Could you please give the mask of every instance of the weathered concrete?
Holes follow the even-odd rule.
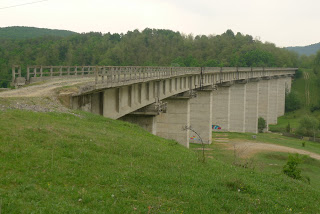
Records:
[[[268,124],[277,124],[278,110],[278,79],[273,79],[269,80],[269,94],[268,119]]]
[[[246,95],[245,114],[245,132],[249,132],[258,133],[258,118],[259,90],[259,81],[253,81],[246,84]]]
[[[190,102],[188,98],[174,98],[170,99],[163,100],[167,103],[167,113],[164,113],[157,116],[156,123],[157,128],[156,135],[163,137],[167,139],[173,139],[185,146],[189,148],[189,130],[183,129],[187,126],[190,127]]]
[[[292,77],[289,76],[285,78],[285,88],[288,93],[291,92]]]
[[[247,84],[234,84],[234,85],[230,87],[230,117],[229,121],[230,121],[229,127],[229,131],[234,132],[245,132],[245,123],[246,113],[245,109],[246,103],[246,88]]]
[[[230,87],[228,86],[219,86],[217,91],[213,91],[212,120],[212,125],[216,125],[221,127],[221,130],[212,130],[215,131],[229,131],[230,107]]]
[[[285,94],[286,88],[285,90],[286,84],[286,79],[284,78],[280,78],[278,79],[278,83],[277,104],[277,117],[283,116],[285,112]]]
[[[157,131],[156,124],[157,126],[156,119],[157,118],[156,116],[148,115],[135,115],[129,114],[120,118],[120,120],[128,122],[139,125],[141,127],[147,131],[155,135],[156,135],[156,129]]]
[[[199,90],[201,91],[197,91],[197,97],[191,99],[190,102],[190,124],[193,130],[197,132],[201,137],[202,141],[206,144],[211,144],[212,140],[212,94],[213,94],[212,90]],[[190,132],[190,142],[193,143],[201,143],[201,142],[197,135],[191,131]]]
[[[270,81],[266,79],[264,79],[259,81],[259,92],[258,111],[258,117],[263,117],[261,118],[265,119],[267,127],[265,131],[267,131],[269,122],[268,123],[269,115],[269,89]]]

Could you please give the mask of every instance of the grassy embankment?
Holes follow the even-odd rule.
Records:
[[[181,146],[174,142],[157,137],[132,124],[116,121],[86,113],[77,112],[78,115],[55,113],[38,113],[15,110],[0,112],[0,205],[2,213],[142,213],[279,213],[291,212],[298,213],[316,213],[320,212],[319,202],[320,190],[303,182],[291,179],[282,174],[237,167],[227,162],[217,159],[208,159],[206,163],[201,163],[198,159],[197,153]]]
[[[320,111],[310,112],[310,107],[319,104],[320,98],[320,89],[317,82],[316,76],[311,69],[302,69],[303,75],[299,78],[294,80],[292,84],[292,91],[294,91],[301,102],[301,109],[291,112],[287,113],[283,116],[278,118],[278,125],[269,125],[269,130],[275,132],[284,132],[289,122],[291,127],[294,130],[299,127],[299,120],[306,115],[320,119]]]
[[[286,163],[288,158],[288,153],[284,152],[270,151],[266,150],[264,152],[262,148],[258,153],[254,154],[250,148],[242,147],[240,149],[236,146],[235,148],[231,147],[236,143],[243,143],[245,142],[274,144],[291,148],[308,151],[313,153],[320,154],[320,143],[311,142],[283,136],[279,136],[279,134],[265,133],[257,134],[255,139],[252,138],[252,133],[213,133],[213,139],[219,139],[221,135],[230,141],[226,143],[213,140],[213,145],[207,145],[206,148],[211,150],[206,151],[206,155],[215,157],[217,159],[230,164],[242,164],[249,168],[254,168],[256,171],[261,172],[275,174],[281,174],[283,167]],[[311,181],[310,185],[314,188],[320,190],[320,160],[316,160],[307,156],[300,155],[303,160],[299,167],[301,169],[303,177],[309,177]],[[249,157],[238,157],[245,154],[249,154]],[[199,147],[199,145],[192,145],[192,147]],[[228,144],[230,149],[226,149]]]

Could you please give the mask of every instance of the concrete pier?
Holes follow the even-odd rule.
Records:
[[[278,78],[269,80],[269,93],[268,118],[268,124],[277,124],[278,110]]]
[[[285,112],[285,91],[286,79],[284,78],[279,78],[278,81],[278,90],[277,105],[278,103],[277,110],[277,117],[283,116]]]
[[[259,82],[260,81],[257,80],[247,83],[246,88],[246,96],[245,115],[245,132],[249,132],[258,133],[258,113],[259,93]]]
[[[156,118],[158,117],[151,115],[137,115],[129,114],[124,116],[118,119],[128,122],[139,125],[141,127],[147,131],[155,135],[156,135],[156,129],[157,131],[156,124]]]
[[[213,95],[212,116],[212,124],[215,125],[219,126],[222,128],[219,130],[212,130],[215,131],[229,131],[230,107],[230,86],[218,86],[218,90],[214,91],[213,90]]]
[[[167,102],[167,112],[162,114],[158,115],[156,119],[157,127],[156,135],[168,139],[173,139],[185,146],[189,149],[189,130],[183,129],[187,126],[190,127],[190,99],[183,97],[179,98],[174,96],[173,98],[165,99],[164,102]]]
[[[263,79],[259,81],[259,91],[258,110],[258,118],[261,117],[266,121],[266,125],[267,125],[266,131],[268,130],[269,108],[269,89],[270,81],[266,79]]]
[[[212,140],[212,94],[213,94],[212,90],[199,90],[201,91],[197,91],[197,97],[191,99],[190,102],[190,124],[193,130],[194,130],[201,136],[203,143],[207,144],[211,144]],[[201,143],[201,142],[197,135],[191,131],[190,132],[190,142],[193,143]]]
[[[246,103],[246,88],[247,84],[243,83],[237,83],[239,84],[235,84],[230,87],[230,120],[229,118],[230,123],[229,127],[229,131],[234,132],[245,132],[245,123],[246,113],[245,109]]]

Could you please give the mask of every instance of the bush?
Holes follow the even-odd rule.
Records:
[[[299,122],[299,126],[297,130],[297,134],[301,135],[302,136],[309,136],[314,137],[318,131],[319,127],[319,121],[315,118],[307,116],[304,116]]]
[[[302,163],[302,159],[298,154],[294,154],[294,155],[289,154],[289,156],[286,165],[284,165],[283,169],[283,173],[290,177],[294,179],[298,179],[301,180],[302,178],[301,174],[301,170],[297,168],[300,163]]]
[[[291,127],[289,122],[288,125],[286,127],[286,132],[289,133],[291,132]]]
[[[264,118],[260,117],[258,119],[258,129],[259,133],[262,133],[263,131],[266,127],[266,122]]]

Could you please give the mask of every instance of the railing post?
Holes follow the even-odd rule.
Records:
[[[27,70],[27,81],[29,81],[30,77],[30,69],[28,65]]]
[[[96,66],[95,71],[95,83],[97,86],[98,80],[98,66]]]
[[[12,66],[12,82],[15,82],[15,66]]]
[[[104,78],[106,69],[104,68],[106,67],[103,67],[102,72],[102,83],[104,83]]]
[[[44,76],[43,75],[43,68],[44,67],[40,66],[40,77]]]
[[[61,65],[59,71],[60,72],[60,76],[62,76],[62,71],[63,69]]]
[[[50,71],[50,77],[54,76],[53,75],[53,66],[51,66]]]
[[[78,68],[76,65],[74,72],[74,75],[77,76],[77,72]]]

